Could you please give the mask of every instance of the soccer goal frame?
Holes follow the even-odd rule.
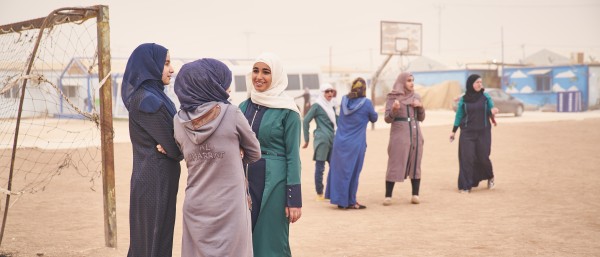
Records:
[[[19,84],[11,89],[8,85],[4,86],[11,90],[20,87],[20,95],[16,117],[7,187],[1,191],[6,194],[6,202],[0,234],[0,246],[3,238],[7,219],[7,215],[10,204],[10,197],[15,193],[11,191],[16,154],[18,149],[19,133],[23,110],[23,106],[28,80],[39,79],[30,74],[38,53],[40,42],[45,32],[50,31],[56,26],[69,23],[79,24],[91,19],[96,19],[96,36],[97,71],[99,83],[99,114],[88,116],[89,113],[81,112],[86,118],[93,120],[100,129],[101,169],[103,194],[105,246],[116,248],[117,244],[117,234],[114,167],[114,150],[113,141],[114,135],[112,117],[112,91],[110,41],[109,10],[108,6],[101,5],[86,7],[62,8],[50,12],[49,16],[0,26],[0,35],[12,33],[20,34],[26,31],[39,30],[35,43],[24,70],[15,82]],[[65,96],[58,90],[67,102],[69,100]],[[72,105],[78,111],[76,106]]]

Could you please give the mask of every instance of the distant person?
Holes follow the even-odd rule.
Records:
[[[352,82],[351,90],[348,95],[342,97],[339,117],[337,123],[338,128],[335,135],[330,163],[330,169],[326,191],[325,198],[330,199],[331,204],[335,204],[341,209],[364,209],[367,207],[359,203],[356,198],[358,187],[358,182],[364,161],[367,146],[366,139],[366,128],[369,122],[373,123],[377,121],[378,115],[375,111],[372,102],[366,98],[366,83],[364,79],[359,77]]]
[[[86,97],[84,100],[85,111],[90,112],[94,109],[94,107],[91,100],[90,101],[90,97]]]
[[[466,85],[466,93],[459,100],[455,117],[455,121],[450,138],[450,142],[454,141],[456,131],[460,127],[461,131],[459,141],[459,167],[458,188],[460,193],[469,193],[473,187],[478,187],[480,181],[484,180],[488,181],[487,185],[488,189],[493,189],[495,185],[493,169],[491,161],[489,157],[491,152],[491,119],[498,111],[489,95],[484,92],[481,76],[474,74],[468,77]]]
[[[313,145],[314,150],[313,159],[315,162],[315,187],[317,195],[317,201],[321,201],[325,200],[324,195],[323,177],[325,168],[325,162],[329,162],[332,148],[336,121],[336,115],[334,103],[332,101],[334,90],[330,84],[323,84],[320,89],[321,93],[316,101],[316,104],[312,105],[310,109],[304,117],[303,126],[304,144],[302,148],[306,149],[309,143],[310,123],[314,118],[316,124],[316,128],[313,133],[314,140]]]
[[[287,75],[278,57],[270,53],[262,53],[254,62],[251,73],[247,76],[247,81],[249,98],[240,104],[241,109],[260,142],[262,157],[259,161],[248,165],[248,173],[250,192],[252,199],[252,220],[254,256],[291,256],[289,240],[289,224],[297,221],[301,216],[302,199],[301,194],[301,165],[299,152],[300,144],[301,122],[299,112],[293,98],[284,92],[288,85]]]
[[[337,92],[338,93],[336,89],[334,89],[333,92],[333,96],[331,101],[334,107],[335,107],[336,115],[339,115],[339,110],[340,108],[337,96]]]
[[[420,124],[425,118],[425,110],[421,101],[421,96],[414,91],[414,76],[408,72],[402,72],[395,81],[392,91],[387,95],[387,99],[384,118],[386,123],[391,123],[390,137],[388,145],[388,160],[386,178],[385,197],[383,203],[385,206],[392,204],[392,194],[395,182],[402,182],[409,176],[411,180],[412,192],[411,203],[416,204],[420,204],[419,193],[421,174],[421,163],[423,152],[424,139],[420,128]]]
[[[310,91],[308,87],[304,87],[304,91],[302,95],[295,97],[295,99],[302,98],[303,98],[304,102],[303,107],[303,115],[304,117],[309,110],[311,106],[311,98]]]
[[[148,257],[159,257],[172,256],[173,236],[176,211],[176,203],[180,174],[180,162],[183,157],[174,139],[173,118],[176,112],[176,107],[164,92],[164,86],[169,84],[174,71],[171,65],[169,51],[164,47],[157,44],[147,43],[137,47],[130,56],[125,69],[121,94],[123,102],[129,113],[129,130],[133,153],[133,167],[131,179],[130,204],[130,242],[128,256],[133,257],[143,256]],[[158,148],[163,149],[165,154],[159,152]]]
[[[253,256],[251,227],[250,208],[247,198],[247,188],[244,173],[244,165],[258,160],[261,156],[259,143],[242,112],[228,101],[232,76],[228,67],[219,60],[205,58],[183,65],[175,82],[175,92],[181,104],[181,109],[174,118],[175,138],[185,158],[188,171],[188,176],[183,207],[183,225],[182,256]],[[240,148],[243,153],[240,157]]]

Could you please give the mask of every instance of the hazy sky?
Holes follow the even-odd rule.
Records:
[[[112,57],[127,57],[139,43],[152,42],[160,43],[170,49],[172,58],[253,58],[261,52],[270,51],[279,55],[286,64],[305,64],[325,66],[331,61],[334,66],[372,70],[377,68],[384,58],[380,53],[380,20],[422,23],[423,33],[423,55],[455,68],[458,63],[481,62],[494,59],[501,60],[503,41],[505,62],[515,62],[544,48],[569,57],[571,52],[585,52],[586,62],[591,57],[600,60],[600,0],[521,0],[441,1],[429,0],[411,1],[389,0],[356,1],[352,0],[304,0],[300,1],[276,0],[247,1],[139,0],[100,0],[96,1],[78,0],[0,0],[0,25],[46,16],[52,10],[63,7],[88,6],[99,4],[109,5],[110,10],[111,43]],[[407,57],[404,62],[410,61],[416,57]]]

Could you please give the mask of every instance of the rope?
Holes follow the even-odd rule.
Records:
[[[16,80],[19,81],[25,79],[32,81],[34,85],[38,85],[44,82],[50,84],[55,90],[65,101],[68,105],[78,113],[95,123],[97,127],[100,127],[100,118],[98,113],[92,113],[83,111],[77,107],[74,103],[70,101],[68,97],[64,95],[62,91],[59,87],[47,79],[42,75],[37,75],[31,74],[29,75],[21,76]],[[104,84],[111,74],[110,73],[101,81],[101,85]],[[16,82],[13,84],[17,84]]]
[[[0,193],[2,193],[8,195],[8,194],[13,195],[20,195],[24,193],[22,192],[16,192],[10,191],[4,188],[0,187]]]

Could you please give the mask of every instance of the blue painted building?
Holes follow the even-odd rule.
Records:
[[[417,84],[422,85],[427,87],[442,83],[448,81],[457,81],[461,86],[462,92],[466,91],[465,86],[467,78],[472,74],[477,74],[482,77],[483,83],[486,87],[491,87],[498,88],[500,83],[498,73],[496,69],[462,69],[460,70],[453,70],[431,71],[418,71],[412,72],[414,77]]]
[[[504,79],[502,89],[527,104],[540,107],[545,106],[557,106],[558,111],[562,111],[562,104],[566,102],[570,105],[574,105],[574,110],[586,111],[591,107],[600,105],[600,65],[594,65],[580,64],[578,65],[548,66],[532,67],[505,68],[503,73]],[[568,95],[569,99],[563,101],[563,97]]]

